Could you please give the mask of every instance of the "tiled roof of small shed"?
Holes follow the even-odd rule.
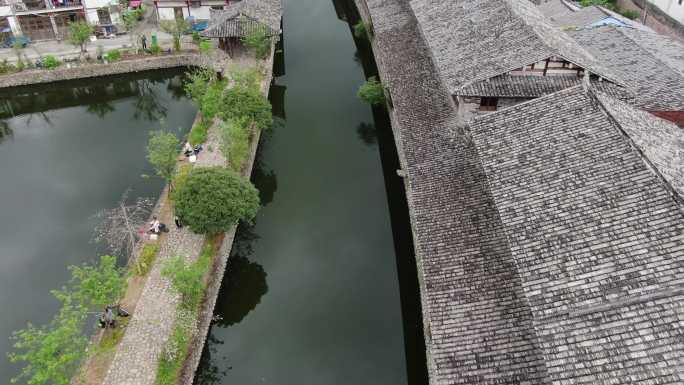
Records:
[[[210,10],[210,18],[208,28],[201,33],[206,37],[240,37],[245,36],[251,31],[262,28],[265,26],[269,28],[270,35],[277,35],[280,31],[280,24],[282,16],[282,5],[280,0],[243,0],[229,5],[225,10]]]
[[[568,26],[583,27],[594,23],[609,17],[599,6],[587,6],[575,12],[563,15],[552,16],[551,19],[559,25],[562,26]]]
[[[681,364],[684,354],[684,326],[680,319],[684,306],[684,217],[681,204],[671,197],[668,181],[652,171],[644,155],[653,157],[658,141],[639,140],[643,153],[631,145],[630,135],[657,137],[663,130],[664,122],[604,96],[575,87],[475,119],[469,127],[520,276],[525,297],[531,307],[534,325],[551,383],[598,384],[625,383],[681,384],[684,380]],[[682,161],[669,159],[666,151],[655,155],[656,162],[665,161],[668,167]],[[671,178],[682,180],[680,171]]]
[[[545,59],[552,56],[560,56],[603,77],[621,84],[617,75],[605,67],[567,35],[550,22],[529,0],[411,0],[410,4],[420,25],[420,29],[431,51],[433,59],[447,88],[451,94],[456,94],[459,89],[474,82],[492,77]]]
[[[629,88],[633,89],[637,96],[637,102],[639,106],[648,110],[679,111],[684,111],[684,46],[673,39],[657,34],[632,28],[604,26],[602,27],[583,29],[569,32],[571,36],[619,74]]]

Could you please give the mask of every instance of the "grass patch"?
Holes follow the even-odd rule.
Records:
[[[191,341],[196,327],[201,301],[204,296],[206,288],[206,278],[213,261],[219,238],[207,237],[202,248],[200,255],[196,261],[187,265],[183,262],[185,273],[177,268],[181,267],[175,262],[169,262],[164,271],[173,270],[171,278],[175,288],[183,295],[183,302],[177,311],[172,334],[163,349],[157,370],[155,385],[176,385],[184,362],[187,356]],[[180,283],[175,279],[181,277]],[[199,284],[199,290],[194,290]],[[201,271],[201,275],[194,274]],[[191,275],[186,273],[192,271]],[[182,279],[188,277],[192,279]]]
[[[148,273],[159,250],[159,243],[146,243],[143,248],[136,262],[135,267],[135,273],[139,276],[144,276]]]

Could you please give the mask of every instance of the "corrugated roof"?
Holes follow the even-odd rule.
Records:
[[[454,95],[459,89],[477,81],[487,79],[530,64],[538,62],[553,56],[559,56],[607,79],[620,83],[618,76],[595,60],[595,58],[549,21],[533,4],[526,0],[455,0],[451,1],[431,0],[411,0],[410,4],[419,23],[421,31],[431,51],[433,59],[448,90]]]

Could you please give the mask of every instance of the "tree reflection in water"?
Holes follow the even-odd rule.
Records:
[[[361,141],[368,145],[373,145],[377,143],[377,134],[376,129],[374,124],[362,122],[357,128],[357,135]]]
[[[6,140],[13,137],[14,133],[8,122],[4,120],[0,120],[0,143],[1,143]]]
[[[142,118],[152,121],[161,119],[165,117],[168,109],[160,103],[159,96],[154,88],[154,84],[163,81],[160,79],[142,79],[135,81],[138,92],[137,98],[134,104],[135,110],[133,116],[136,120]]]

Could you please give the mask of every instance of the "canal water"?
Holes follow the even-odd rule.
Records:
[[[254,225],[240,225],[215,310],[215,317],[194,384],[382,385],[425,384],[424,366],[425,358],[414,336],[421,331],[419,311],[415,306],[418,291],[404,200],[398,203],[399,215],[390,214],[393,193],[402,196],[401,181],[396,174],[396,154],[391,152],[394,162],[381,162],[381,144],[392,148],[390,127],[385,114],[380,114],[383,127],[378,127],[371,109],[356,97],[356,91],[363,82],[368,52],[357,51],[343,7],[330,1],[310,0],[285,0],[283,50],[284,60],[276,65],[276,74],[284,72],[275,82],[270,92],[275,114],[281,117],[270,135],[262,141],[252,179],[261,192],[263,206]],[[414,279],[403,290],[409,300],[402,303],[397,267]],[[392,179],[395,187],[386,190],[385,176]],[[405,238],[395,244],[392,232]],[[413,272],[401,267],[413,264]]]
[[[68,279],[67,265],[95,261],[102,248],[92,242],[95,221],[92,216],[102,209],[113,207],[127,189],[131,189],[128,197],[158,197],[163,185],[158,177],[145,177],[154,174],[145,158],[145,148],[150,130],[164,128],[183,135],[192,123],[197,110],[183,94],[180,70],[152,72],[0,91],[0,384],[10,384],[10,378],[19,374],[20,367],[10,364],[4,355],[12,348],[9,338],[12,331],[25,327],[28,321],[39,325],[48,322],[58,309],[58,303],[48,292],[63,285]]]

